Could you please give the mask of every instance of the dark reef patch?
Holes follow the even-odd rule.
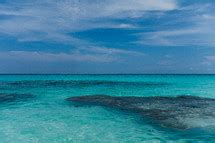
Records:
[[[196,96],[189,96],[167,97],[157,97],[159,96],[151,97],[122,97],[102,95],[93,95],[89,96],[80,96],[68,98],[66,100],[76,104],[87,105],[92,105],[108,107],[123,110],[137,113],[144,117],[149,118],[154,122],[162,126],[177,129],[182,129],[180,130],[195,128],[210,126],[215,126],[215,99],[195,97]]]
[[[14,94],[16,93],[12,94],[8,94],[0,93],[0,103],[3,103],[8,102],[6,103],[11,102],[15,102],[27,100],[27,99],[35,97],[31,94]]]
[[[99,86],[109,86],[116,87],[120,86],[125,87],[161,87],[169,85],[168,83],[162,82],[145,82],[141,81],[137,82],[116,81],[100,80],[24,80],[20,81],[16,81],[4,82],[0,82],[0,87],[7,87],[7,86],[11,88],[12,87],[29,87],[33,88],[42,87],[64,87],[62,88],[71,87],[75,87],[79,88],[80,87]]]

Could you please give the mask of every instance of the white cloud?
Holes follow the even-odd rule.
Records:
[[[105,62],[103,63],[112,62],[116,62],[120,61],[122,56],[126,55],[127,56],[142,56],[145,54],[138,52],[118,49],[101,47],[87,47],[89,48],[84,48],[76,49],[74,50],[69,53],[53,53],[30,51],[16,51],[0,52],[0,59],[2,60],[6,60],[11,61],[9,60],[16,61],[33,61],[52,62]]]
[[[105,19],[119,19],[127,17],[138,17],[143,15],[145,11],[151,11],[155,10],[164,11],[172,10],[177,8],[177,3],[173,0],[107,0],[97,0],[93,1],[83,0],[63,0],[61,1],[53,0],[35,1],[16,1],[0,5],[0,15],[8,16],[8,18],[0,20],[0,33],[7,34],[11,36],[15,36],[18,40],[22,41],[31,40],[48,40],[65,41],[71,40],[73,43],[73,37],[66,35],[70,32],[80,31],[88,29],[99,28],[134,28],[137,27],[129,23],[113,23]]]
[[[206,59],[210,61],[214,61],[215,63],[215,56],[205,56],[205,60]]]
[[[117,54],[124,55],[141,56],[145,55],[143,53],[134,51],[126,50],[112,48],[100,47],[91,47],[85,48],[81,47],[83,48],[79,48],[79,50],[84,50],[88,52],[96,53],[101,54],[113,55]]]
[[[214,9],[214,5],[210,4],[206,4],[198,5],[195,4],[190,6],[181,8],[177,10],[178,15],[172,15],[175,17],[171,19],[168,19],[172,22],[166,21],[164,22],[166,26],[155,31],[151,32],[147,32],[136,34],[139,36],[139,40],[134,43],[136,43],[145,45],[166,46],[215,46],[215,15],[210,10]],[[173,25],[174,23],[174,26],[170,26]]]
[[[126,29],[130,29],[137,28],[139,27],[133,24],[122,23],[117,25],[112,25],[114,26],[110,28]]]
[[[214,31],[215,27],[211,25],[210,25],[203,27],[199,28],[201,27],[186,29],[181,29],[173,30],[161,31],[145,33],[139,34],[140,38],[139,37],[139,41],[135,42],[136,43],[146,45],[165,46],[215,46],[215,38],[214,40],[215,33]]]
[[[204,69],[210,70],[214,69],[215,65],[214,67],[215,63],[215,55],[206,55],[208,56],[204,56],[202,62],[200,64],[206,68]]]
[[[141,38],[140,39],[137,43],[145,45],[170,46],[214,46],[215,44],[215,39],[213,38],[215,35],[215,33],[212,27],[211,26],[209,27],[202,27],[182,29],[172,30],[163,31],[151,32],[139,34]]]

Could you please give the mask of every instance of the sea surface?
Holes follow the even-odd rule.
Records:
[[[190,123],[197,122],[199,128],[185,129],[187,130],[174,129],[153,124],[149,121],[134,113],[129,113],[113,109],[100,106],[75,106],[64,99],[75,96],[94,95],[127,96],[149,97],[156,96],[174,97],[179,96],[195,96],[215,99],[215,75],[0,75],[0,143],[33,143],[37,142],[42,143],[57,142],[55,143],[66,142],[88,142],[93,143],[102,142],[132,142],[136,143],[143,142],[195,142],[215,142],[215,119],[211,119],[210,124],[207,124],[204,119],[199,120],[194,118],[190,119]]]

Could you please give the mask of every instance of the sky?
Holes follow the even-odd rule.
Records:
[[[42,74],[47,73],[70,74],[130,74],[142,74],[146,73],[153,74],[176,73],[183,74],[190,73],[215,74],[215,0],[0,0],[0,73],[35,73]]]

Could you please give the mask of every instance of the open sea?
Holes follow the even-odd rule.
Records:
[[[215,111],[209,111],[215,108],[210,108],[205,105],[203,109],[197,109],[202,112],[207,111],[208,115],[203,117],[196,115],[195,111],[192,116],[184,114],[178,123],[180,126],[184,121],[189,128],[181,129],[164,126],[159,122],[154,123],[149,118],[145,118],[139,114],[120,110],[109,107],[100,106],[76,105],[65,99],[76,96],[95,95],[105,95],[125,97],[127,96],[138,97],[156,97],[154,96],[169,97],[188,96],[215,99],[215,75],[0,75],[0,143],[45,143],[87,142],[93,143],[102,142],[109,142],[113,143],[124,142],[132,143],[147,142],[157,143],[162,142],[192,142],[196,143],[201,142],[215,142],[215,119],[212,115]],[[183,113],[188,113],[186,111],[196,107],[191,107],[183,109]],[[180,116],[174,112],[176,116]]]

